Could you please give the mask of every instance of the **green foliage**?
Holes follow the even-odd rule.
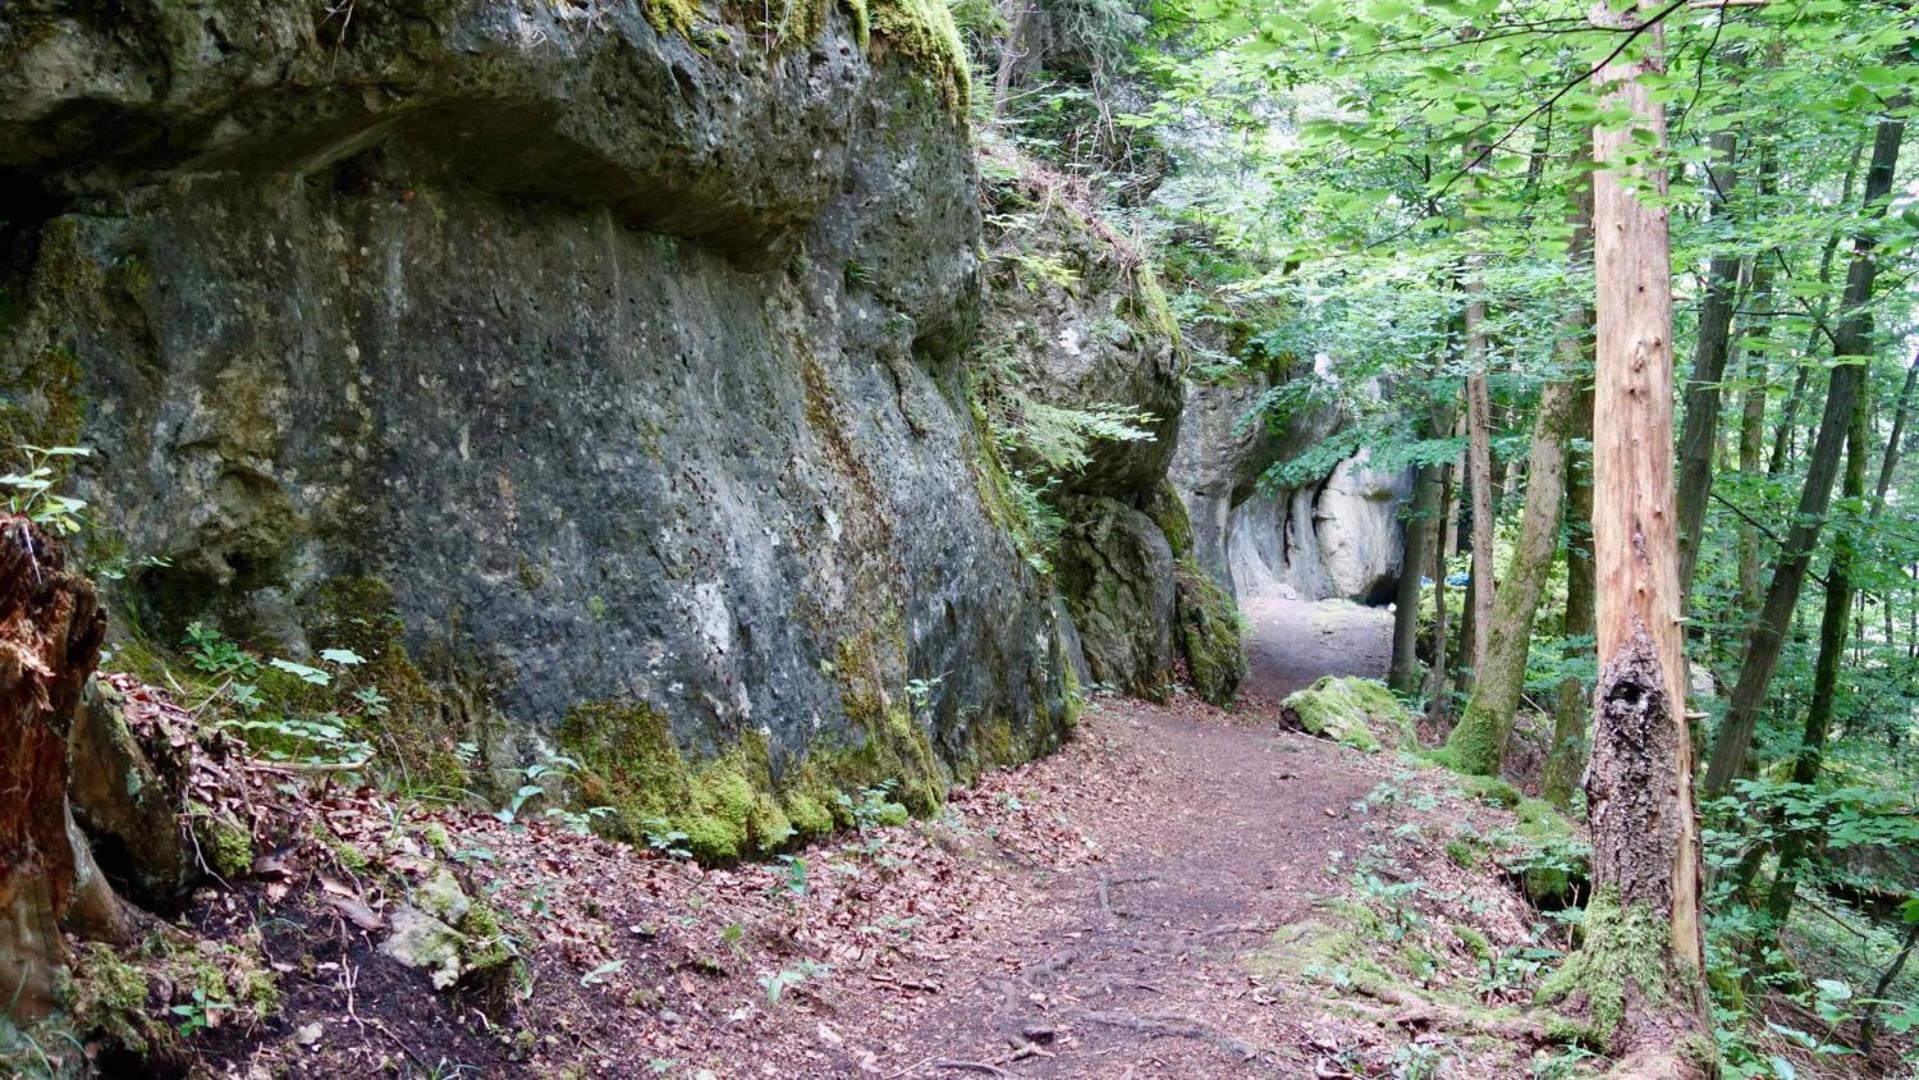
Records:
[[[5,491],[5,509],[9,515],[24,517],[45,529],[61,535],[78,533],[83,525],[82,514],[87,505],[84,500],[60,494],[55,490],[58,482],[55,463],[92,456],[90,448],[65,446],[45,447],[22,445],[19,449],[25,459],[21,471],[0,475],[0,491]]]

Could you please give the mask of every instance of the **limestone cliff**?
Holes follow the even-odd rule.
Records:
[[[1341,598],[1378,605],[1390,600],[1403,560],[1403,525],[1398,516],[1411,491],[1411,470],[1373,468],[1365,450],[1341,462],[1319,483],[1277,491],[1263,490],[1256,481],[1268,466],[1292,458],[1338,431],[1345,420],[1332,409],[1304,415],[1277,432],[1250,414],[1269,384],[1256,376],[1242,383],[1191,387],[1184,410],[1185,422],[1171,474],[1192,519],[1197,559],[1214,580],[1241,598],[1270,595],[1310,600]]]
[[[789,10],[771,26],[720,25],[718,10],[664,0],[258,2],[21,0],[0,11],[0,290],[0,441],[87,444],[96,453],[69,482],[91,502],[90,558],[129,567],[113,592],[124,656],[173,644],[192,619],[295,659],[341,644],[367,654],[394,708],[380,742],[416,787],[511,770],[554,741],[588,763],[594,797],[703,820],[705,853],[726,858],[831,825],[830,793],[891,776],[923,800],[956,775],[1054,745],[1070,719],[1068,658],[1047,589],[991,514],[988,449],[965,395],[961,365],[977,315],[980,223],[957,44],[942,7],[901,0]]]

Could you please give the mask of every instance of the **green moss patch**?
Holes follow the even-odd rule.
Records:
[[[1586,1013],[1593,1038],[1609,1049],[1629,1007],[1638,1001],[1655,1008],[1670,1000],[1666,962],[1670,949],[1672,932],[1667,920],[1643,905],[1621,905],[1617,891],[1609,887],[1595,894],[1585,912],[1582,943],[1541,986],[1537,996],[1540,1002],[1563,1002]]]
[[[410,656],[404,642],[405,625],[398,615],[391,587],[377,578],[348,576],[331,579],[312,591],[303,602],[307,632],[314,649],[336,648],[354,651],[366,661],[350,673],[354,687],[374,687],[386,702],[384,714],[369,722],[368,738],[401,787],[415,792],[456,792],[468,788],[470,777],[459,753],[461,711],[448,700],[448,692],[430,682]]]
[[[1281,701],[1284,717],[1302,730],[1371,753],[1385,746],[1411,745],[1416,741],[1412,717],[1382,682],[1367,679],[1327,676]]]
[[[1175,572],[1175,634],[1177,647],[1185,660],[1194,690],[1205,700],[1216,705],[1230,704],[1249,669],[1241,638],[1241,618],[1236,604],[1230,595],[1189,558],[1179,562]]]
[[[949,107],[963,114],[971,102],[970,71],[964,46],[950,12],[942,0],[865,0],[866,22],[870,29],[872,48],[877,52],[896,51],[917,64],[927,72]]]

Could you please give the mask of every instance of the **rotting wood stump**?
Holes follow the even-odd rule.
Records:
[[[90,581],[68,569],[61,548],[27,518],[0,515],[0,986],[15,1021],[44,1017],[54,1007],[54,977],[64,962],[63,924],[94,934],[110,930],[118,919],[117,904],[72,828],[67,800],[69,731],[84,685],[97,664],[107,622]]]

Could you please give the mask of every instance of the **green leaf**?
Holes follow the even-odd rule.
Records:
[[[323,687],[330,685],[332,678],[330,674],[323,670],[280,658],[274,658],[269,661],[270,666],[310,684]]]

